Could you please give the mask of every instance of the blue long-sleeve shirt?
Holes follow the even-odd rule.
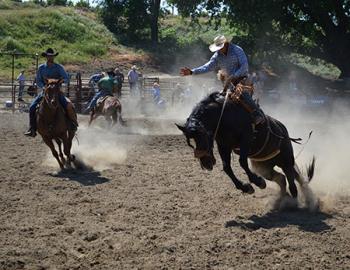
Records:
[[[236,76],[234,77],[246,76],[248,73],[248,61],[246,55],[241,47],[231,43],[230,42],[226,56],[218,51],[214,53],[210,60],[205,64],[199,67],[192,69],[193,74],[200,74],[215,70],[216,69],[222,69],[227,72],[229,76]]]
[[[68,75],[64,69],[63,66],[55,63],[52,64],[54,65],[49,66],[45,63],[41,65],[40,65],[36,76],[36,80],[37,86],[42,89],[45,85],[45,79],[64,79],[64,83],[68,84],[69,80],[69,79]]]

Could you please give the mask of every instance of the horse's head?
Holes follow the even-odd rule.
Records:
[[[194,156],[199,159],[202,169],[212,170],[216,162],[215,158],[213,154],[213,134],[207,131],[202,123],[196,119],[191,117],[187,119],[187,123],[183,126],[176,124],[177,127],[183,132],[187,139],[187,143],[190,147],[194,149]],[[195,147],[190,143],[192,138],[195,142]]]
[[[45,81],[44,96],[46,103],[50,106],[48,107],[57,108],[59,103],[58,96],[60,89],[60,87],[63,81],[63,79],[46,79]]]

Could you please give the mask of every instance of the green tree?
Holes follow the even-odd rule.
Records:
[[[283,52],[296,52],[324,60],[333,64],[339,68],[341,72],[340,78],[350,77],[350,0],[338,0],[334,1],[324,0],[298,0],[294,1],[284,0],[267,0],[263,1],[253,0],[208,0],[204,1],[198,0],[189,1],[183,0],[169,0],[169,2],[177,6],[181,14],[196,16],[201,9],[205,8],[212,17],[226,17],[230,24],[234,25],[238,25],[249,33],[250,39],[256,41],[254,49],[266,52],[270,50],[276,53]]]
[[[143,38],[151,32],[150,36],[153,44],[158,44],[158,23],[160,12],[160,4],[161,0],[103,0],[100,5],[100,14],[103,21],[110,30],[115,33],[124,35],[132,40],[138,40]]]

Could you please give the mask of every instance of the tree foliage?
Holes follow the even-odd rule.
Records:
[[[100,5],[100,15],[106,26],[113,32],[120,35],[124,35],[127,38],[134,40],[138,40],[144,38],[151,33],[151,38],[154,43],[158,43],[158,22],[160,7],[160,0],[103,0]]]
[[[254,43],[254,51],[275,54],[279,54],[282,52],[295,52],[322,59],[335,65],[341,70],[341,77],[350,77],[350,34],[350,0],[338,0],[334,1],[324,0],[298,0],[294,1],[284,0],[267,0],[263,1],[255,0],[247,0],[243,1],[237,0],[195,0],[191,1],[183,0],[169,0],[170,3],[176,5],[180,13],[186,16],[190,15],[196,17],[204,8],[212,18],[219,18],[226,17],[229,23],[240,27],[246,30],[249,35],[247,38]]]

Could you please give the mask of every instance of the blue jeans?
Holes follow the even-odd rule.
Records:
[[[20,84],[19,87],[18,98],[22,98],[23,94],[24,86],[25,88],[24,84]]]
[[[103,97],[104,96],[111,95],[113,94],[109,91],[104,90],[100,90],[100,91],[96,93],[92,100],[90,102],[87,108],[86,107],[86,111],[88,111],[95,107],[97,102],[99,98]]]
[[[29,108],[30,127],[36,129],[36,125],[35,112],[38,105],[42,99],[43,98],[43,94],[41,91],[41,93],[36,96],[36,97],[32,102]],[[66,110],[68,102],[63,94],[59,94],[59,101],[60,103],[63,107]]]

